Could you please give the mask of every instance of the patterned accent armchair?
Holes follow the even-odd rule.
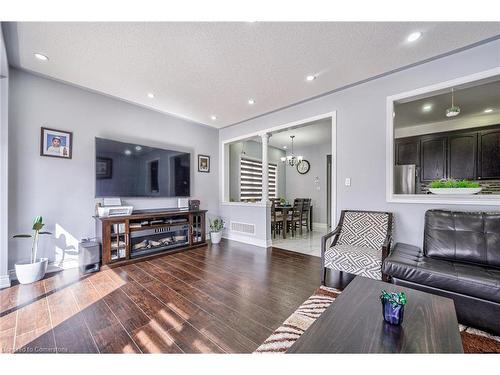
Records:
[[[382,275],[382,262],[389,255],[392,235],[393,214],[388,212],[342,210],[338,227],[333,231],[322,237],[321,250],[321,259],[322,269],[321,283],[325,286],[326,268],[380,280],[388,281],[386,275]],[[333,237],[332,245],[327,248],[327,241]]]

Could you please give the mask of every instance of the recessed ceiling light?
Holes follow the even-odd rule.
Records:
[[[152,99],[156,96],[152,93],[149,93],[147,94],[148,98]]]
[[[255,104],[255,100],[251,98],[251,99],[248,100],[248,104],[252,105]]]
[[[425,104],[424,106],[423,104],[422,110],[426,112],[430,111],[432,108],[432,104]]]
[[[407,41],[410,42],[414,42],[422,37],[422,32],[413,32],[407,37]]]
[[[315,75],[308,75],[306,78],[307,81],[312,81],[316,79],[318,77]]]
[[[142,147],[138,145],[139,146],[135,146],[136,151],[141,151],[142,149]]]
[[[211,118],[211,120],[215,121],[216,119],[217,121],[217,117],[214,115],[212,115]]]
[[[287,148],[286,144],[284,147],[283,145],[283,149],[287,149]]]
[[[35,53],[34,56],[39,60],[44,61],[48,61],[49,59],[46,55],[39,53]]]
[[[125,155],[131,155],[132,152],[130,150],[126,149],[124,152]]]
[[[493,112],[493,109],[489,108],[488,108],[484,110],[484,113],[489,113]]]

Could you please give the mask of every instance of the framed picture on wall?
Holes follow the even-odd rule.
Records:
[[[210,171],[210,156],[204,155],[198,155],[198,172],[202,172],[209,173]]]
[[[96,178],[99,179],[108,179],[112,178],[112,159],[110,158],[97,157],[96,162]]]
[[[41,130],[40,155],[43,156],[71,159],[72,157],[72,132],[65,131],[46,128],[42,127]]]

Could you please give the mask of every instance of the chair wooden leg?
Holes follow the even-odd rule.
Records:
[[[321,284],[322,286],[326,286],[325,281],[326,283],[326,269],[324,266],[322,269],[321,280]]]

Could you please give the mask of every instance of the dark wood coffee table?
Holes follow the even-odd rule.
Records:
[[[377,281],[357,276],[336,300],[309,328],[286,353],[464,353],[461,340],[453,300],[411,289]],[[384,322],[379,296],[382,289],[389,291],[405,292],[408,298],[408,302],[405,308],[403,325],[397,327]]]

